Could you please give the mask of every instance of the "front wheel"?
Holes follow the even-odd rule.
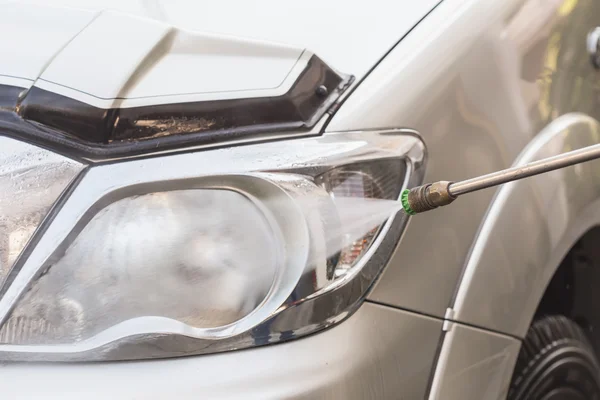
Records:
[[[539,319],[532,324],[523,343],[518,358],[508,395],[508,400],[600,400],[600,365],[592,348],[580,327],[574,322],[563,316],[550,316]]]

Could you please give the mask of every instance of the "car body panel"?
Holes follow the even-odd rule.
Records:
[[[399,44],[348,98],[326,129],[336,131],[363,126],[410,126],[421,132],[428,147],[429,159],[425,181],[461,180],[510,166],[525,147],[552,121],[562,115],[578,111],[596,119],[600,118],[599,74],[592,66],[586,51],[586,35],[600,20],[600,4],[592,1],[535,0],[487,1],[445,0]],[[370,297],[376,301],[441,317],[445,315],[453,300],[472,246],[492,201],[495,188],[466,195],[449,207],[413,217],[402,242]],[[522,335],[524,325],[491,323],[494,318],[511,319],[508,308],[502,316],[491,315],[492,310],[479,309],[479,318],[468,318],[468,322]],[[511,234],[514,241],[542,246],[531,248],[531,252],[559,250],[528,236],[531,232],[514,228],[510,233],[490,231],[488,235]],[[508,287],[478,279],[479,291],[491,301],[506,297]],[[538,264],[528,264],[524,248],[520,256],[511,257],[512,268],[526,268],[520,276],[526,276],[545,267]],[[490,270],[505,268],[505,262],[488,257],[480,263]],[[461,306],[478,309],[480,297],[461,299]],[[547,282],[536,280],[542,294]],[[556,154],[564,149],[558,149],[545,155]],[[577,224],[573,218],[566,225]],[[503,306],[498,302],[494,312]],[[545,276],[548,280],[552,274],[548,271]],[[465,314],[458,313],[458,321]]]
[[[304,48],[318,55],[341,72],[361,78],[422,18],[440,1],[434,0],[388,2],[344,4],[311,0],[312,4],[296,5],[269,0],[257,2],[224,1],[220,2],[176,1],[98,1],[78,2],[59,0],[48,6],[47,2],[25,1],[0,3],[0,11],[10,19],[0,27],[2,35],[10,35],[18,30],[26,32],[0,44],[0,51],[11,54],[9,61],[0,66],[0,77],[33,81],[41,87],[104,108],[110,108],[114,104],[101,99],[138,99],[138,101],[120,102],[120,107],[173,102],[168,96],[187,96],[185,101],[196,100],[189,94],[251,91],[253,96],[261,96],[270,91],[283,92],[294,76],[292,69],[307,59],[300,57]],[[210,18],[199,17],[210,9]],[[140,101],[145,96],[153,100]]]
[[[151,361],[125,362],[42,364],[5,363],[0,365],[0,383],[5,397],[23,399],[46,398],[75,399],[137,398],[150,399],[177,398],[262,399],[395,399],[420,400],[424,398],[441,331],[442,321],[366,302],[355,314],[343,323],[319,334],[285,343],[254,349],[205,356]]]
[[[311,55],[300,48],[182,30],[165,23],[111,10],[94,12],[40,5],[36,6],[11,3],[0,6],[0,12],[13,19],[13,24],[0,24],[0,34],[7,36],[15,31],[15,24],[25,33],[13,40],[0,42],[0,51],[11,56],[0,67],[0,85],[4,78],[27,80],[32,85],[100,108],[129,107],[160,104],[222,99],[276,96],[286,93],[305,67]]]
[[[453,323],[444,337],[444,343],[439,356],[429,396],[429,400],[462,400],[467,399],[498,400],[505,399],[508,391],[508,386],[519,351],[521,342],[516,338],[483,330],[468,326]]]
[[[600,223],[600,161],[593,161],[503,185],[498,191],[475,241],[453,306],[455,319],[519,336],[524,337],[548,283],[567,252],[586,231]],[[574,113],[564,115],[551,122],[525,149],[515,164],[519,165],[600,142],[600,124],[594,119],[584,114]]]
[[[0,36],[12,38],[10,40],[0,40],[0,52],[11,55],[8,57],[4,57],[0,66],[0,83],[6,82],[8,77],[20,80],[23,87],[29,87],[33,81],[37,79],[49,62],[65,45],[94,19],[96,13],[89,11],[70,8],[46,6],[30,7],[24,6],[17,3],[0,3],[0,7],[2,18],[0,25]]]

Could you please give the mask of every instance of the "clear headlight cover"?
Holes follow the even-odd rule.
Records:
[[[407,219],[404,215],[393,216],[388,204],[375,199],[397,200],[403,187],[420,183],[425,152],[421,142],[411,131],[345,133],[322,137],[116,163],[91,168],[54,218],[0,301],[0,315],[4,316],[0,332],[0,359],[91,360],[147,358],[213,352],[264,344],[304,335],[341,320],[356,309],[393,250]]]
[[[83,168],[81,164],[41,148],[19,141],[4,137],[0,137],[0,282],[2,282],[25,246],[53,204],[61,193]]]
[[[356,212],[351,207],[371,206],[368,202],[354,201],[350,199],[371,200],[377,199],[392,200],[398,199],[401,186],[406,171],[402,160],[398,159],[374,161],[349,165],[336,168],[316,178],[316,182],[320,183],[330,194],[333,200],[339,204],[338,211],[347,222],[353,220],[354,215],[349,215],[349,211]],[[370,247],[382,226],[378,224],[372,224],[373,226],[363,234],[354,234],[344,227],[340,227],[342,233],[338,238],[340,242],[340,251],[328,260],[330,268],[336,277],[343,276],[356,264]]]
[[[33,284],[0,332],[0,341],[24,344],[47,344],[70,343],[89,338],[122,322],[148,316],[166,317],[196,328],[215,328],[225,326],[241,319],[254,310],[266,297],[275,280],[278,266],[284,263],[283,241],[277,227],[252,201],[240,194],[229,190],[196,189],[147,194],[123,199],[111,204],[94,216],[51,269]]]

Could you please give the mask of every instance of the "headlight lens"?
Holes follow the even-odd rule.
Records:
[[[0,359],[89,360],[146,358],[205,353],[264,344],[310,333],[342,320],[357,307],[392,252],[406,222],[406,217],[393,218],[389,205],[376,199],[397,200],[403,186],[420,184],[425,150],[414,133],[389,131],[348,133],[281,143],[272,143],[103,165],[91,168],[64,204],[0,300],[0,316],[4,317],[0,332]]]
[[[81,164],[43,149],[18,141],[0,136],[0,282],[2,282],[38,226],[60,194],[74,178],[83,167]]]
[[[263,301],[273,284],[278,266],[284,264],[283,241],[277,227],[246,196],[229,190],[199,189],[152,193],[123,199],[111,204],[95,215],[51,269],[33,284],[0,332],[0,341],[22,344],[42,344],[71,343],[86,339],[122,322],[140,317],[155,316],[170,318],[197,328],[214,328],[228,325],[248,315]]]
[[[348,199],[393,200],[398,199],[401,186],[404,179],[405,167],[401,159],[391,159],[349,165],[336,168],[316,178],[319,183],[329,192],[334,201],[340,202],[339,207],[342,213],[347,212],[346,207],[364,207],[369,204],[360,201],[352,202]],[[340,251],[328,261],[336,277],[343,276],[356,264],[369,248],[379,232],[381,225],[377,224],[358,237],[354,237],[349,232],[344,232],[340,236]],[[349,220],[353,217],[349,216],[345,219]]]

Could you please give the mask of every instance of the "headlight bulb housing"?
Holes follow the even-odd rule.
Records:
[[[0,300],[0,359],[73,361],[150,358],[206,353],[266,344],[311,333],[344,319],[357,308],[391,254],[407,221],[405,215],[395,215],[374,200],[397,200],[404,186],[420,184],[425,154],[423,144],[413,130],[338,133],[320,137],[130,161],[92,167],[64,203],[27,259],[17,266],[19,270]],[[280,157],[296,150],[295,157]]]

